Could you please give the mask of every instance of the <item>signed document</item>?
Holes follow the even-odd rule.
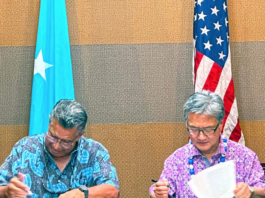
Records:
[[[231,160],[208,168],[200,172],[191,179],[188,183],[194,194],[199,198],[231,198],[234,196],[233,191],[235,190],[236,186],[236,182],[235,161]]]

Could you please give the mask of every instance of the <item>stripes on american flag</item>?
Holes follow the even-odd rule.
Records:
[[[225,112],[225,117],[223,121],[223,128],[222,132],[225,137],[240,143],[245,144],[244,136],[239,125],[237,103],[234,92],[234,86],[231,69],[231,57],[229,41],[229,28],[228,21],[227,0],[195,0],[194,19],[194,49],[193,76],[195,92],[200,92],[203,90],[209,90],[216,93],[221,96],[224,102]]]

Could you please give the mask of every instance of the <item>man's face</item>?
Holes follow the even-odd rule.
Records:
[[[45,144],[50,154],[55,158],[66,157],[64,156],[70,155],[71,152],[75,146],[77,141],[79,140],[82,135],[81,133],[79,136],[78,132],[77,127],[73,127],[72,129],[66,129],[62,127],[59,123],[57,119],[53,119],[53,123],[49,124],[49,128],[47,134],[45,138]],[[53,138],[58,139],[58,143],[54,143],[50,140]]]
[[[201,114],[197,114],[192,112],[188,114],[188,120],[187,125],[191,128],[197,128],[204,129],[210,131],[211,129],[216,129],[215,133],[213,130],[207,135],[206,136],[207,132],[205,130],[205,134],[201,131],[199,131],[198,135],[193,134],[195,135],[190,134],[190,138],[196,148],[197,147],[202,153],[203,154],[216,154],[212,152],[217,152],[217,151],[219,144],[219,140],[221,132],[222,126],[222,122],[221,124],[220,122],[218,127],[218,122],[214,116],[207,115]]]

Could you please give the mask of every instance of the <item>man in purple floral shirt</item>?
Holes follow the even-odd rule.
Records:
[[[150,187],[149,193],[152,198],[173,198],[177,197],[182,198],[196,198],[196,197],[189,187],[188,183],[191,179],[192,175],[196,174],[209,167],[225,161],[234,160],[236,163],[236,188],[234,191],[235,198],[265,197],[265,184],[264,173],[257,156],[252,150],[240,144],[229,140],[223,139],[221,133],[222,127],[222,123],[224,116],[224,107],[222,99],[217,95],[209,91],[204,91],[201,93],[193,93],[184,105],[184,115],[191,142],[192,142],[175,151],[172,155],[167,158],[164,164],[164,170],[163,170],[159,181]]]

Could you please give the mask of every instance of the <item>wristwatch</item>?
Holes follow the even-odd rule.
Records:
[[[77,188],[85,194],[85,198],[88,198],[89,192],[88,187],[86,187],[85,185],[81,185]]]
[[[248,186],[251,192],[250,198],[254,195],[254,190],[249,186]]]

